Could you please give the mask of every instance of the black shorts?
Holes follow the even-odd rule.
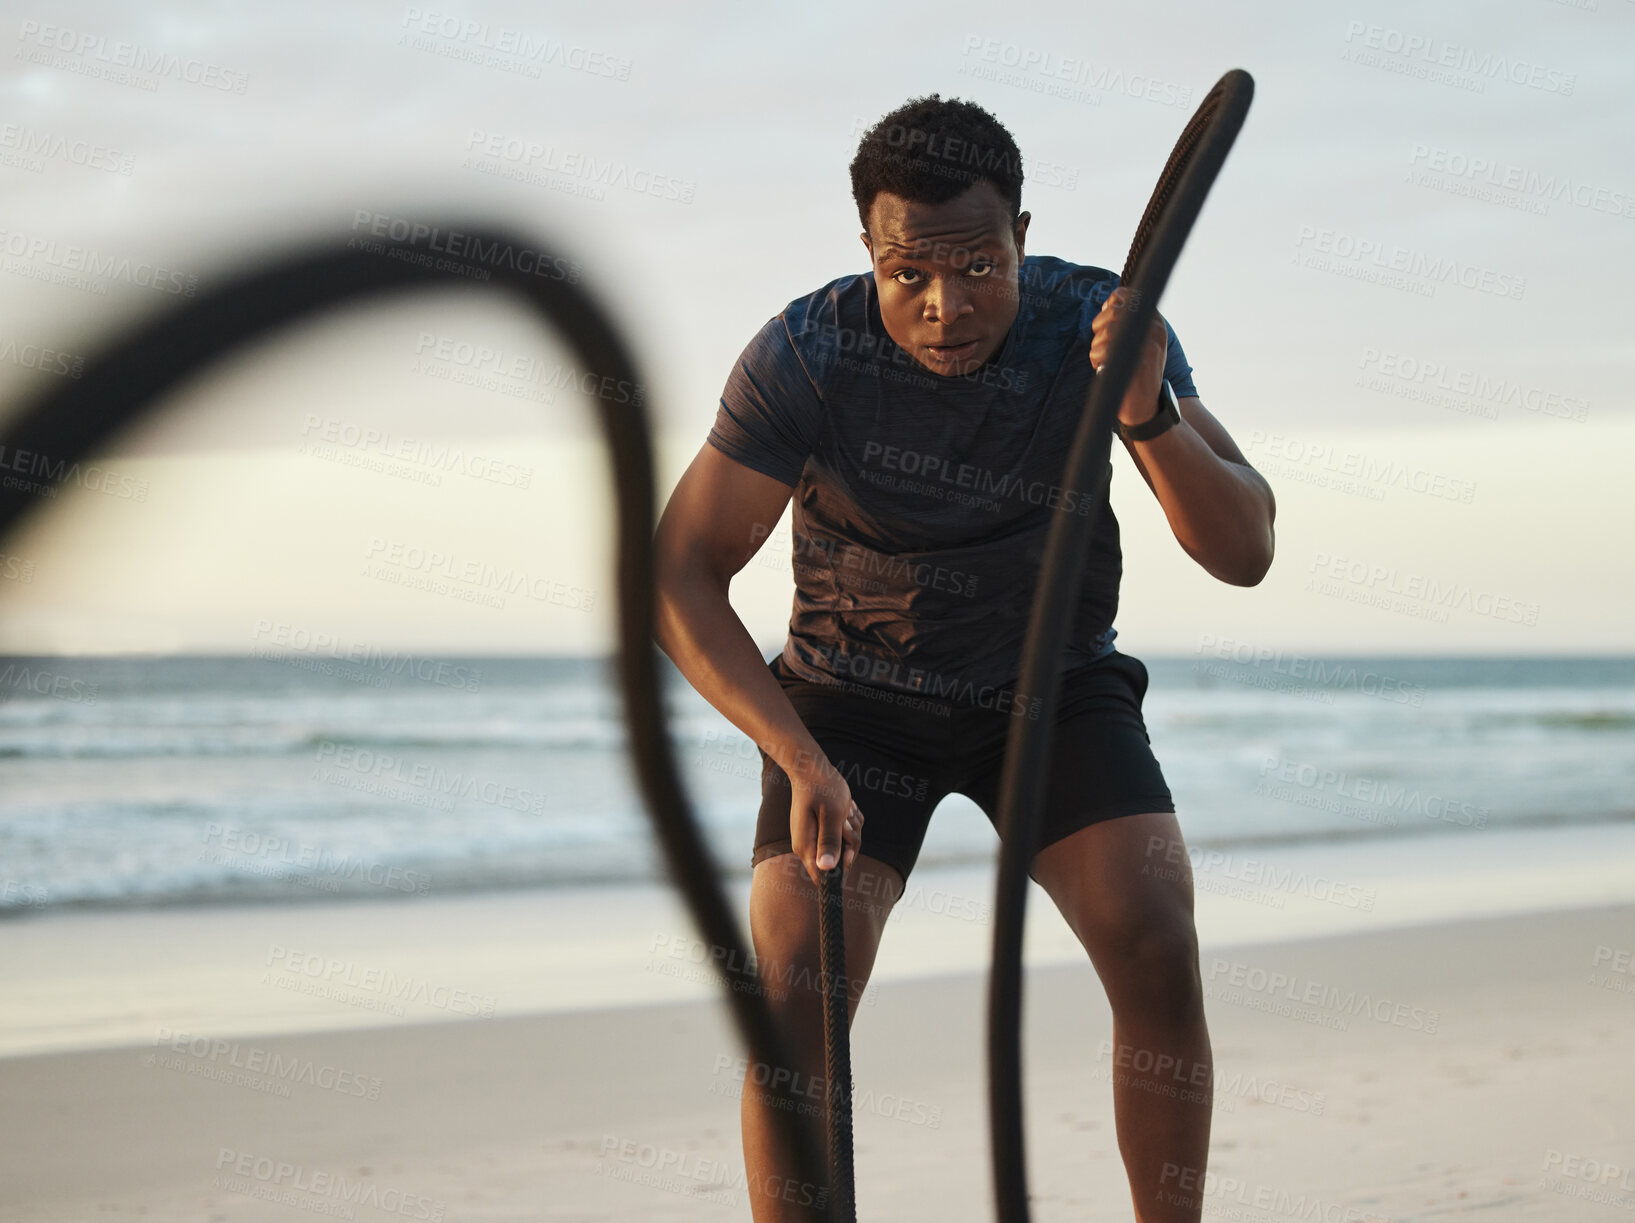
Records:
[[[979,703],[936,700],[850,682],[811,683],[790,674],[780,654],[768,664],[806,727],[848,783],[853,799],[865,815],[860,851],[893,867],[906,882],[920,851],[934,807],[949,793],[961,793],[977,803],[997,830],[999,786],[1007,736],[1027,702],[1013,705],[1008,687]],[[1151,747],[1140,708],[1148,685],[1147,668],[1138,658],[1117,652],[1063,674],[1039,842],[1040,849],[1092,823],[1132,814],[1175,811],[1172,797]],[[792,850],[789,827],[790,791],[784,771],[762,751],[762,793],[752,863]]]

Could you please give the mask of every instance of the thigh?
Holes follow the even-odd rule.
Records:
[[[1172,812],[1143,812],[1091,824],[1042,848],[1033,859],[1032,874],[1055,903],[1094,959],[1100,950],[1139,939],[1144,933],[1191,925],[1193,909],[1192,873],[1177,816]]]
[[[1141,708],[1147,685],[1147,670],[1137,658],[1116,652],[1105,659],[1065,676],[1058,705],[1037,843],[1040,851],[1091,825],[1135,815],[1174,812],[1173,799],[1150,743]],[[978,803],[997,830],[1000,826],[999,791],[1009,727],[1004,747],[981,760],[961,790]],[[1041,882],[1034,859],[1029,872]]]
[[[755,867],[750,899],[750,928],[758,969],[770,1004],[794,1023],[798,1033],[821,1040],[822,1009],[820,992],[819,893],[794,854],[772,855]],[[843,921],[849,1013],[855,1018],[893,905],[903,892],[895,868],[861,852],[843,876]]]
[[[1174,812],[1147,812],[1090,824],[1042,849],[1034,859],[1033,872],[1087,952],[1117,1014],[1132,1014],[1131,1008],[1145,1008],[1150,1012],[1180,1015],[1196,1004],[1200,986],[1191,868]]]

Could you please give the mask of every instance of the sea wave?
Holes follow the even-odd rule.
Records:
[[[166,908],[266,904],[280,905],[409,898],[419,896],[661,880],[667,875],[655,844],[641,836],[612,843],[576,846],[574,854],[563,854],[561,846],[512,847],[463,857],[346,850],[229,854],[211,851],[187,861],[173,858],[169,869],[69,881],[0,881],[0,919],[15,919],[51,911]],[[1269,851],[1306,844],[1337,843],[1447,835],[1445,829],[1405,827],[1386,834],[1361,828],[1310,829],[1188,840],[1191,853]],[[1583,828],[1635,822],[1634,808],[1596,816],[1572,817],[1542,812],[1505,821],[1506,828]],[[992,861],[993,848],[955,844],[921,853],[916,867],[933,868],[979,865]],[[748,877],[748,854],[719,856],[718,867],[724,877]]]
[[[629,745],[625,726],[614,720],[546,720],[486,725],[463,722],[376,728],[339,722],[320,726],[252,725],[104,725],[0,726],[0,759],[64,759],[271,756],[312,754],[335,743],[360,748],[436,751],[559,749],[620,752]],[[710,742],[721,731],[696,719],[675,719],[669,728],[673,745],[681,750]]]
[[[98,694],[95,703],[16,696],[0,701],[0,911],[15,916],[78,907],[302,902],[656,878],[662,871],[630,757],[617,689],[594,665],[556,660],[484,660],[481,692],[424,686],[384,692],[267,663],[154,659],[71,665]],[[1359,673],[1387,675],[1392,684],[1322,692],[1305,683],[1305,658],[1273,655],[1264,665],[1199,672],[1195,659],[1153,659],[1143,715],[1191,847],[1226,850],[1437,835],[1468,836],[1474,848],[1491,828],[1587,825],[1635,819],[1635,667],[1626,660],[1372,660]],[[761,798],[762,763],[756,745],[679,682],[666,693],[666,724],[709,850],[729,875],[747,872]],[[919,859],[928,865],[985,862],[997,846],[993,827],[973,803],[957,794],[938,809]]]

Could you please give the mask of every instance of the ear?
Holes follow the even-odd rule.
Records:
[[[859,235],[867,251],[869,252],[871,264],[872,264],[872,245],[868,233],[865,231]]]
[[[1024,254],[1026,232],[1032,215],[1028,212],[1024,211],[1017,216],[1013,232],[1014,242],[1019,260]]]

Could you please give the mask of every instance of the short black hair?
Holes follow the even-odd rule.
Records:
[[[1021,214],[1022,159],[1012,135],[994,116],[977,104],[955,98],[944,100],[935,92],[909,101],[880,119],[864,135],[849,168],[853,193],[866,232],[871,205],[879,192],[886,191],[920,203],[942,203],[960,196],[978,181],[989,181],[1009,204],[1013,221]]]

